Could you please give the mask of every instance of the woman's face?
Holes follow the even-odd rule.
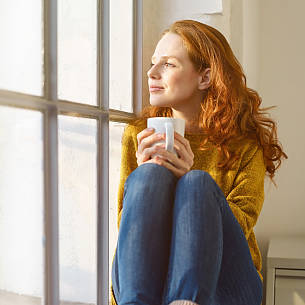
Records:
[[[148,82],[150,93],[150,104],[154,106],[180,108],[182,106],[193,107],[201,101],[203,91],[199,89],[202,78],[200,74],[195,70],[193,64],[189,58],[187,51],[183,44],[182,40],[178,34],[168,32],[164,35],[157,44],[155,51],[152,57],[152,67],[147,71],[148,78]],[[152,86],[158,86],[163,88],[152,88]]]

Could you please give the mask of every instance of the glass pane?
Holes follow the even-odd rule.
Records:
[[[117,196],[119,184],[120,176],[121,152],[121,141],[123,132],[126,125],[125,123],[110,122],[109,127],[109,135],[110,149],[109,154],[110,158],[109,163],[109,173],[110,171],[109,180],[109,286],[111,283],[111,272],[112,262],[117,242],[118,237],[117,220]],[[110,285],[109,290],[110,292]]]
[[[129,112],[133,111],[132,103],[133,59],[133,52],[132,48],[133,40],[132,36],[133,30],[133,0],[116,0],[110,2],[110,50],[109,85],[109,108]]]
[[[43,286],[43,205],[44,196],[43,153],[43,116],[41,112],[0,106],[0,208],[0,243],[1,247],[0,264],[0,304],[42,304]]]
[[[58,0],[58,97],[62,99],[86,104],[97,105],[96,90],[96,84],[97,62],[96,58],[97,34],[97,0]]]
[[[96,269],[97,263],[97,219],[97,121],[93,119],[81,118],[59,115],[59,226],[60,286],[60,295],[61,305],[64,301],[71,302],[76,302],[88,304],[96,304],[96,298],[97,290],[96,283],[97,273]]]
[[[43,65],[42,38],[43,29],[42,20],[42,1],[38,0],[29,0],[25,1],[17,0],[0,0],[0,39],[1,43],[0,52],[0,89],[3,89],[36,95],[42,95],[42,88],[43,78],[42,69]]]

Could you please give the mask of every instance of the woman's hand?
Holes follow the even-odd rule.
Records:
[[[154,130],[150,130],[147,128],[137,134],[138,148],[138,149],[136,153],[137,161],[138,166],[139,166],[152,158],[152,154],[153,155],[157,152],[158,146],[153,146],[154,143],[158,142],[163,139],[163,135],[159,133],[155,133]]]
[[[155,134],[147,137],[147,131],[143,130],[143,131],[137,135],[139,145],[137,155],[138,165],[145,163],[153,163],[158,164],[167,168],[173,172],[175,176],[179,178],[189,171],[193,165],[194,154],[193,153],[190,146],[189,141],[178,133],[174,131],[174,147],[177,152],[178,157],[172,152],[167,151],[165,148],[165,143],[156,146],[151,148],[144,148],[159,140],[165,140],[165,134]],[[156,156],[151,159],[148,158],[155,153],[161,156]],[[155,139],[154,135],[161,135],[159,138]],[[143,150],[147,150],[146,151],[143,156]],[[145,134],[147,138],[144,140]],[[140,164],[138,163],[140,158]],[[144,144],[142,141],[143,138]]]

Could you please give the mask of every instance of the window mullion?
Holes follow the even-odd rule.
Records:
[[[58,133],[57,110],[55,106],[45,111],[44,122],[44,161],[45,197],[44,220],[44,232],[45,236],[44,255],[44,284],[43,305],[59,305],[59,230],[58,207]]]
[[[97,33],[97,62],[98,66],[97,71],[97,95],[99,107],[105,111],[104,114],[99,116],[98,132],[98,139],[97,182],[98,201],[97,210],[97,305],[109,304],[109,30],[109,0],[98,0]]]
[[[43,305],[59,305],[60,300],[59,291],[59,226],[58,203],[58,130],[57,91],[57,0],[44,0],[43,13],[44,18],[43,23],[44,37],[43,41],[44,59],[44,81],[43,88],[44,96],[46,100],[55,102],[54,105],[48,105],[44,118],[44,172],[45,198],[44,221],[45,246],[44,249],[44,282]]]
[[[143,5],[142,0],[134,0],[133,3],[133,19],[132,17],[133,23],[133,69],[132,73],[133,77],[133,89],[132,93],[133,109],[133,113],[139,113],[142,109],[142,99],[143,101],[142,92],[142,78],[143,72],[142,55],[142,48],[143,40],[142,36],[143,32],[143,12],[142,14],[143,9]]]
[[[51,100],[56,101],[57,99],[57,0],[44,0],[44,14],[43,12],[44,20],[44,68],[44,91],[44,96],[47,100]]]

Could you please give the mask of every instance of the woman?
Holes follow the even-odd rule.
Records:
[[[112,266],[111,292],[113,305],[177,305],[181,304],[218,305],[261,305],[263,292],[262,259],[253,230],[263,205],[264,195],[264,180],[266,173],[273,180],[274,173],[281,163],[281,158],[287,157],[277,139],[275,123],[264,115],[260,108],[261,100],[257,92],[246,87],[246,79],[242,69],[224,36],[214,28],[193,20],[182,20],[174,23],[163,34],[155,49],[151,67],[147,73],[150,90],[150,103],[134,121],[129,123],[125,129],[122,141],[121,177],[119,191],[118,216],[119,238]],[[155,142],[165,138],[165,134],[158,134],[146,128],[147,118],[156,116],[182,118],[186,120],[185,138],[175,133],[175,148],[179,156],[165,150],[164,145],[152,146]],[[163,157],[150,157],[156,152]]]

